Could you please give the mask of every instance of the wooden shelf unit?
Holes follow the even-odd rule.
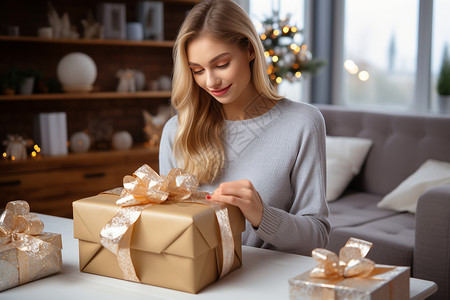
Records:
[[[0,101],[25,101],[30,100],[34,101],[49,100],[62,100],[66,99],[77,100],[100,99],[139,99],[170,98],[171,94],[171,91],[144,91],[140,92],[129,93],[111,92],[103,92],[81,93],[66,93],[44,94],[18,95],[0,95]]]
[[[63,111],[67,113],[68,137],[75,132],[85,130],[90,121],[98,119],[110,119],[114,125],[114,130],[127,130],[132,134],[134,143],[138,145],[144,142],[142,111],[146,110],[153,114],[157,113],[159,105],[168,105],[171,95],[171,91],[147,91],[132,93],[115,93],[118,81],[115,75],[119,69],[134,69],[142,71],[146,76],[146,82],[156,80],[162,75],[171,76],[173,63],[172,56],[173,40],[188,10],[202,0],[164,0],[164,41],[144,41],[85,39],[47,39],[36,37],[38,28],[48,26],[47,9],[48,0],[25,0],[23,1],[0,1],[0,11],[4,12],[0,24],[2,30],[14,24],[20,27],[20,37],[0,35],[0,46],[4,58],[0,63],[0,77],[12,67],[19,70],[34,69],[39,71],[44,75],[40,82],[47,85],[50,80],[56,78],[57,64],[62,57],[71,52],[83,52],[90,56],[97,64],[97,78],[94,84],[95,91],[88,93],[44,93],[45,89],[39,88],[39,92],[31,95],[0,95],[0,141],[6,140],[6,134],[17,134],[30,138],[34,137],[36,115],[43,112]],[[45,157],[20,161],[0,161],[0,211],[8,201],[21,199],[30,202],[31,211],[72,218],[72,202],[81,198],[95,195],[101,192],[122,185],[123,176],[130,174],[143,164],[147,163],[159,173],[158,148],[137,147],[127,151],[92,151],[82,154],[72,154],[56,157]],[[88,11],[94,9],[100,0],[68,0],[52,2],[58,13],[68,12],[71,21],[82,33],[80,20],[85,19]],[[138,0],[121,1],[127,5],[126,21],[136,21],[135,7]]]
[[[43,213],[64,217],[72,218],[72,202],[85,197],[93,196],[103,191],[122,186],[122,180],[125,175],[130,175],[138,168],[144,164],[150,165],[155,171],[159,172],[158,155],[158,147],[138,147],[130,150],[120,151],[95,151],[79,154],[71,154],[64,156],[43,157],[21,161],[0,161],[0,208],[4,208],[7,202],[14,200],[26,200],[34,212]]]
[[[29,36],[10,36],[0,35],[0,41],[18,42],[31,43],[38,43],[61,44],[86,45],[107,46],[122,46],[145,47],[153,47],[172,48],[175,42],[171,41],[158,41],[148,40],[140,41],[118,40],[96,39],[62,39],[44,38]]]

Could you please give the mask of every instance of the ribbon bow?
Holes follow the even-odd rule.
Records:
[[[134,176],[126,175],[123,180],[123,184],[124,188],[120,199],[116,201],[116,204],[123,207],[128,206],[139,205],[151,203],[155,204],[159,204],[167,200],[177,201],[178,202],[190,198],[192,194],[197,188],[199,184],[198,180],[192,175],[180,169],[173,168],[166,177],[158,175],[149,165],[143,165],[132,174]]]
[[[54,246],[33,236],[42,233],[44,226],[43,222],[39,219],[37,215],[30,213],[30,209],[29,204],[25,201],[20,200],[8,202],[4,211],[0,217],[0,252],[3,245],[4,246],[14,247],[27,255],[32,259],[43,259],[54,251]],[[19,280],[21,285],[29,281],[28,270],[21,270]],[[21,261],[19,260],[19,266],[21,265]]]
[[[310,271],[310,277],[319,278],[335,278],[359,276],[362,277],[368,276],[375,268],[375,263],[365,257],[372,246],[372,243],[362,240],[354,238],[350,238],[347,242],[345,246],[340,249],[339,258],[334,252],[321,248],[314,249],[312,252],[312,257],[320,264]]]
[[[133,173],[133,176],[126,175],[123,180],[123,187],[120,197],[115,203],[121,207],[117,213],[103,228],[100,234],[100,241],[102,245],[116,255],[125,279],[138,282],[140,281],[136,274],[131,258],[130,248],[132,228],[144,209],[150,206],[160,204],[167,200],[180,202],[188,199],[197,202],[209,205],[214,208],[219,224],[223,247],[223,264],[221,277],[228,273],[232,266],[234,258],[234,242],[229,221],[228,212],[226,208],[222,208],[211,203],[207,203],[203,200],[206,194],[201,192],[196,191],[199,183],[195,176],[181,169],[173,168],[166,177],[158,175],[151,167],[145,164]]]

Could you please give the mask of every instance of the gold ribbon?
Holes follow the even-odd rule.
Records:
[[[312,252],[312,257],[318,261],[319,265],[312,269],[310,273],[310,277],[317,278],[323,278],[336,279],[346,277],[356,277],[354,276],[364,277],[368,276],[375,268],[375,263],[369,259],[365,258],[367,254],[372,246],[372,243],[360,239],[350,238],[347,242],[345,246],[340,249],[339,258],[334,252],[321,248],[314,249]]]
[[[209,205],[214,209],[218,222],[222,241],[223,255],[223,260],[222,269],[220,277],[226,275],[231,269],[234,259],[234,242],[227,209],[217,204],[210,203],[204,200],[206,193],[196,191],[199,184],[195,176],[177,168],[172,169],[166,177],[158,175],[151,167],[145,164],[135,171],[132,176],[126,175],[123,180],[124,187],[116,204],[121,207],[114,217],[104,226],[100,234],[100,241],[103,246],[117,256],[118,262],[123,274],[124,279],[132,281],[139,282],[131,257],[130,248],[132,230],[135,223],[139,218],[143,210],[148,207],[153,205],[157,205],[167,200],[175,202],[187,201]]]
[[[3,246],[12,246],[20,251],[18,256],[19,279],[19,283],[23,284],[29,281],[29,274],[27,264],[28,259],[43,259],[54,251],[54,246],[33,236],[42,233],[44,226],[43,222],[39,219],[37,215],[30,213],[30,209],[29,204],[25,201],[20,200],[8,202],[4,211],[0,217],[0,252]]]

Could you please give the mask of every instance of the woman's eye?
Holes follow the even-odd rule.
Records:
[[[229,66],[230,62],[228,62],[222,65],[218,65],[217,68],[225,68]]]
[[[195,75],[200,74],[205,70],[203,69],[201,70],[192,70],[192,73]]]

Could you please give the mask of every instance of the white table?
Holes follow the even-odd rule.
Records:
[[[228,300],[249,299],[289,299],[289,279],[311,268],[317,264],[313,258],[309,257],[244,246],[243,251],[243,263],[242,267],[232,272],[219,281],[205,288],[198,294],[193,294],[131,282],[80,272],[78,262],[78,242],[73,237],[73,223],[71,219],[62,218],[38,214],[45,224],[45,231],[61,233],[63,240],[63,272],[1,292],[0,299],[61,299],[65,300],[74,299],[93,299],[97,300],[106,299],[208,299],[224,299]],[[437,285],[433,282],[411,278],[410,285],[410,291],[411,299],[417,300],[426,298],[437,290]]]

